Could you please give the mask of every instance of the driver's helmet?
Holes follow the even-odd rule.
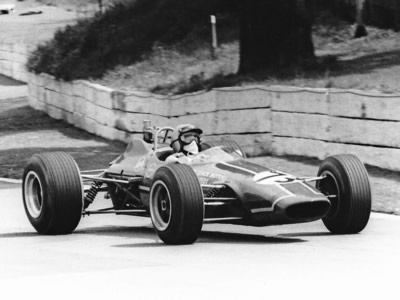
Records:
[[[187,155],[188,153],[197,154],[200,150],[200,136],[203,131],[199,128],[191,124],[181,124],[176,127],[173,132],[171,138],[171,146],[176,153],[181,152]]]

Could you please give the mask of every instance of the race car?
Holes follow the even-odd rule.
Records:
[[[165,163],[166,158],[173,153],[170,145],[173,128],[152,126],[145,129],[143,138],[134,138],[127,146],[125,152],[109,164],[106,169],[81,172],[77,164],[69,154],[61,152],[36,154],[29,161],[23,173],[23,201],[26,214],[30,222],[38,233],[46,235],[69,234],[76,229],[82,216],[109,213],[150,217],[158,237],[166,244],[193,244],[199,236],[204,223],[224,223],[255,226],[262,226],[308,222],[321,219],[329,231],[336,234],[352,234],[361,232],[368,223],[371,210],[371,191],[368,174],[364,165],[356,156],[347,154],[331,156],[321,162],[317,176],[300,177],[252,163],[237,143],[225,140],[202,143],[199,154],[180,157],[176,163]],[[110,200],[111,207],[102,209],[90,210],[90,205],[101,195]]]

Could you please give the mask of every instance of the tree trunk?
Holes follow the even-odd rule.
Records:
[[[368,34],[363,21],[363,12],[365,1],[366,0],[356,0],[356,29],[354,34],[354,38],[358,38],[367,36]]]
[[[312,40],[312,23],[310,9],[306,4],[305,0],[242,0],[240,27],[240,61],[239,72],[240,74],[265,70],[274,70],[301,64],[306,60],[314,59],[314,48]]]
[[[394,29],[397,33],[400,29],[400,5],[399,1],[394,1],[394,9],[393,7],[394,15]]]

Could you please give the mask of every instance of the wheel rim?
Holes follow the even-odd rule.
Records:
[[[330,171],[323,171],[320,176],[326,177],[322,180],[318,182],[317,187],[325,196],[327,196],[331,203],[331,207],[328,213],[325,217],[325,218],[329,219],[334,218],[337,214],[339,210],[340,202],[340,193],[339,186],[335,177]],[[334,196],[336,197],[331,197]]]
[[[165,183],[159,180],[154,183],[151,191],[150,198],[150,210],[153,223],[157,230],[162,231],[167,229],[170,223],[172,211],[171,199],[169,191]]]
[[[42,211],[43,205],[43,191],[41,181],[38,175],[34,171],[30,171],[27,175],[25,179],[24,188],[24,197],[27,209],[31,217],[35,218],[39,217]]]

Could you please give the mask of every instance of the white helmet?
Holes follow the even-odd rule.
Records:
[[[197,153],[200,149],[200,136],[203,131],[199,128],[191,124],[181,124],[176,127],[171,137],[171,142],[170,146],[172,147],[175,152],[182,152],[187,155],[189,152],[193,153]],[[194,151],[193,146],[197,147],[197,151]],[[193,143],[195,140],[195,146]]]

